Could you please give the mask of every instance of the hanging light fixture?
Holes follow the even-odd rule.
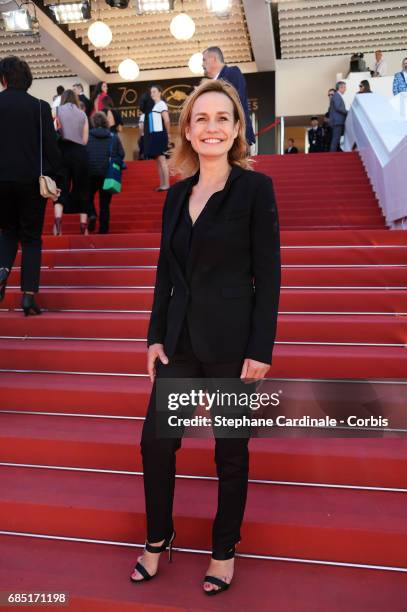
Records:
[[[213,12],[217,17],[221,18],[225,18],[229,17],[230,11],[232,7],[232,0],[206,0],[207,9]]]
[[[126,58],[119,64],[118,69],[119,74],[123,80],[128,81],[133,81],[137,79],[140,73],[140,70],[138,65],[134,60],[130,58]]]
[[[190,58],[188,62],[188,66],[190,70],[193,74],[202,75],[204,74],[203,65],[202,67],[203,58],[203,54],[200,52],[198,52],[193,54]]]
[[[87,34],[90,41],[93,46],[97,48],[104,48],[108,46],[112,40],[112,32],[109,26],[101,20],[100,15],[100,4],[98,7],[98,14],[97,21],[91,24],[88,30]]]
[[[103,48],[108,46],[112,40],[112,33],[110,27],[102,21],[96,21],[89,26],[88,33],[88,37],[93,46],[97,48]]]
[[[183,8],[183,0],[182,1],[182,7],[181,12],[173,18],[170,24],[170,30],[172,35],[178,40],[189,40],[194,35],[195,31],[195,24],[193,20],[189,15],[184,12]]]

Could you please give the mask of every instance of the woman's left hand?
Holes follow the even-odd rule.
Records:
[[[243,382],[249,383],[261,380],[265,377],[271,365],[251,359],[247,358],[244,361],[240,377]]]

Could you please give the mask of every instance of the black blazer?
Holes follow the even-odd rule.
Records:
[[[88,97],[86,95],[82,93],[83,94],[79,94],[79,100],[83,103],[85,108],[85,112],[88,117],[90,116],[92,110],[92,106],[90,101]]]
[[[198,179],[199,173],[175,184],[168,192],[163,212],[162,233],[153,304],[148,333],[148,345],[161,342],[168,357],[174,354],[184,320],[187,315],[193,350],[200,361],[211,363],[237,361],[246,357],[270,364],[275,337],[280,287],[280,249],[278,216],[271,179],[263,174],[233,166],[224,189],[216,195],[205,215],[195,229],[185,277],[172,250],[171,239],[187,193]]]
[[[38,179],[40,172],[40,129],[39,100],[24,91],[11,88],[8,88],[0,93],[1,136],[0,141],[0,181],[30,182]],[[59,167],[60,159],[60,153],[57,145],[56,136],[49,104],[45,101],[41,101],[43,132],[43,173],[56,176]]]
[[[324,129],[319,125],[315,131],[312,127],[308,131],[309,152],[322,152],[323,150]]]

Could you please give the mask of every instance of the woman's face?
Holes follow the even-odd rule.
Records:
[[[218,92],[208,92],[203,94],[197,99],[193,105],[190,124],[186,129],[186,137],[191,143],[192,147],[200,157],[222,157],[226,156],[232,147],[239,130],[239,122],[234,120],[234,108],[231,99],[225,94]]]
[[[107,93],[108,89],[108,86],[106,82],[103,82],[101,87],[101,91],[104,93]]]
[[[161,99],[161,93],[159,89],[155,87],[152,87],[150,90],[151,98],[152,98],[154,102],[159,102]]]

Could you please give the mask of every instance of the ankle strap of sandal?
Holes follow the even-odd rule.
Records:
[[[159,553],[164,552],[168,544],[165,540],[163,544],[159,546],[155,546],[150,544],[147,542],[145,544],[145,550],[151,553]]]

